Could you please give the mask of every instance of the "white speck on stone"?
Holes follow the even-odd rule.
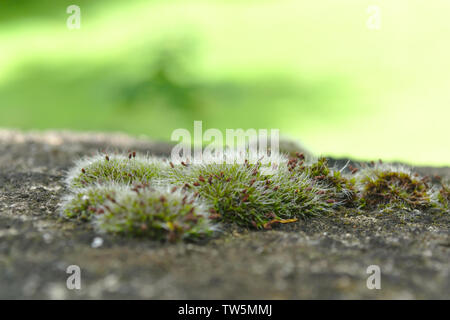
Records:
[[[53,238],[51,234],[47,233],[46,232],[43,236],[43,238],[45,242],[46,244],[47,242],[47,244],[51,242]]]
[[[92,248],[98,248],[102,246],[103,244],[103,239],[100,237],[95,237],[92,242],[91,245]]]

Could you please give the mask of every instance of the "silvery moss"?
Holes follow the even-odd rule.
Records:
[[[426,179],[403,167],[378,164],[360,169],[350,168],[350,174],[343,169],[330,168],[325,158],[307,161],[303,154],[298,153],[293,157],[280,156],[271,158],[269,162],[240,159],[223,163],[187,163],[174,164],[165,159],[137,156],[134,152],[127,155],[99,156],[82,160],[70,171],[67,181],[71,194],[63,201],[63,213],[65,217],[94,222],[99,230],[111,233],[174,241],[182,239],[191,239],[209,236],[214,232],[215,228],[210,221],[233,224],[248,228],[269,229],[280,223],[294,222],[301,218],[336,212],[341,207],[357,207],[361,210],[388,212],[399,209],[409,211],[417,209],[437,208],[441,210],[448,210],[450,199],[450,188],[444,185],[439,190],[428,184]]]
[[[104,213],[99,216],[95,222],[99,230],[115,234],[129,235],[173,242],[180,240],[189,240],[207,237],[211,235],[216,228],[210,222],[207,208],[204,203],[191,193],[173,188],[171,190],[157,189],[142,187],[140,188],[136,187],[113,197],[109,197],[107,200],[100,208]]]
[[[215,163],[208,164],[176,165],[168,169],[168,183],[177,185],[187,190],[191,190],[207,201],[211,207],[211,211],[218,220],[246,227],[263,228],[269,228],[274,224],[282,222],[288,219],[295,219],[324,213],[330,210],[330,204],[325,198],[327,191],[327,187],[311,178],[306,172],[289,170],[289,160],[285,157],[278,157],[275,161],[264,164],[260,162],[252,163],[245,159],[242,164],[237,161],[219,164]]]
[[[71,188],[81,188],[96,184],[118,183],[122,184],[141,183],[146,183],[158,177],[168,163],[157,158],[151,157],[137,156],[134,152],[127,155],[100,155],[90,158],[86,158],[78,162],[74,168],[69,171],[66,181],[67,185]]]
[[[209,217],[206,206],[191,193],[173,188],[169,190],[158,188],[153,188],[143,184],[128,186],[113,184],[107,186],[97,185],[79,189],[66,199],[63,206],[63,213],[65,217],[87,221],[92,221],[98,230],[116,234],[130,235],[140,237],[145,237],[156,240],[165,240],[172,241],[200,238],[211,235],[215,228],[209,221]]]
[[[84,188],[76,188],[72,190],[72,193],[64,198],[62,206],[62,215],[67,218],[76,219],[84,221],[90,221],[92,217],[100,213],[104,210],[99,207],[107,200],[108,197],[115,197],[119,194],[126,192],[130,189],[130,187],[112,183],[106,186],[102,185],[94,185]]]
[[[395,209],[410,211],[417,209],[419,210],[436,207],[438,206],[435,189],[427,183],[425,178],[419,175],[414,173],[408,168],[400,166],[394,166],[381,164],[374,167],[362,170],[358,177],[358,184],[359,186],[361,207],[367,209],[377,209],[383,212],[391,212]]]
[[[340,170],[329,167],[327,158],[321,157],[316,160],[307,162],[303,154],[297,154],[297,156],[289,159],[288,166],[289,171],[303,173],[312,179],[317,183],[325,187],[326,197],[326,201],[329,203],[334,204],[334,207],[345,205],[346,206],[355,206],[357,198],[356,178],[350,174],[343,174],[343,168]],[[352,170],[352,175],[356,172]]]

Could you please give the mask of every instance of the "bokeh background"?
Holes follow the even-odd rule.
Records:
[[[450,0],[371,0],[319,0],[315,1],[289,0],[94,0],[1,0],[0,5],[0,127],[27,129],[64,129],[98,131],[122,131],[137,135],[144,134],[156,139],[168,140],[175,128],[193,129],[193,120],[203,120],[204,128],[279,128],[284,135],[300,139],[308,148],[319,154],[367,159],[399,160],[415,164],[450,165],[450,19]],[[81,7],[81,30],[69,30],[66,25],[68,6],[73,4]],[[372,4],[381,7],[381,30],[372,30],[366,25],[370,15],[367,10]]]

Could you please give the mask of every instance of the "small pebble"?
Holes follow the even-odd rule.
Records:
[[[98,248],[102,246],[103,244],[103,239],[99,237],[95,237],[92,242],[91,245],[92,248]]]

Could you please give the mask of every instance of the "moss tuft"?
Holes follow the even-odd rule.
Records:
[[[206,206],[191,193],[179,190],[165,190],[142,187],[118,194],[115,198],[109,198],[99,209],[105,212],[96,220],[96,224],[99,230],[111,233],[174,242],[181,240],[190,240],[202,238],[211,235],[216,228],[210,222]]]
[[[450,186],[445,184],[442,184],[438,194],[438,199],[439,203],[443,206],[443,208],[447,210],[450,209]]]
[[[76,166],[69,172],[66,182],[70,188],[83,188],[94,184],[117,183],[123,184],[140,183],[146,183],[159,176],[167,166],[166,162],[156,158],[136,156],[134,152],[126,156],[122,155],[114,155],[110,156],[104,155],[99,155],[92,158],[87,158],[78,162]]]
[[[234,223],[243,227],[264,228],[269,228],[273,225],[288,219],[294,219],[326,212],[330,206],[324,199],[325,189],[313,180],[305,172],[296,172],[289,170],[289,163],[285,157],[280,157],[277,161],[263,165],[259,162],[254,164],[245,159],[244,163],[211,164],[195,164],[187,166],[175,166],[168,170],[168,182],[196,192],[211,205],[211,211],[218,220],[228,223]],[[275,168],[272,175],[265,174],[268,170]]]
[[[112,184],[107,186],[95,185],[83,188],[74,189],[72,193],[63,200],[62,208],[63,206],[62,215],[65,217],[82,221],[90,221],[96,214],[104,212],[99,208],[107,199],[109,197],[114,197],[118,194],[128,191],[129,187]]]
[[[362,207],[370,209],[380,209],[383,211],[390,211],[393,209],[400,209],[410,211],[417,209],[424,209],[436,206],[433,200],[433,190],[428,185],[425,178],[420,178],[418,174],[414,175],[408,170],[404,168],[400,168],[381,166],[380,167],[370,168],[364,171],[360,177],[361,199]]]
[[[191,239],[204,237],[210,235],[216,229],[209,221],[209,214],[205,205],[191,193],[186,191],[179,191],[175,188],[167,189],[156,189],[142,184],[133,186],[113,185],[97,185],[79,189],[64,201],[63,216],[82,221],[93,221],[98,230],[113,233],[141,237],[145,237],[156,240],[167,240],[172,242],[182,239]]]
[[[329,167],[327,158],[321,157],[316,160],[316,161],[306,165],[300,154],[295,158],[291,158],[288,164],[289,170],[295,172],[304,172],[315,181],[323,186],[326,190],[327,202],[336,204],[335,206],[345,205],[350,207],[355,205],[357,200],[356,179],[355,177],[348,177],[340,170]]]

